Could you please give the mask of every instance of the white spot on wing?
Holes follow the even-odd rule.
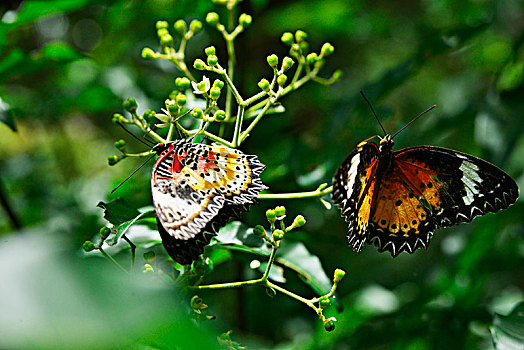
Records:
[[[358,171],[358,166],[360,162],[360,153],[357,153],[351,160],[351,164],[350,168],[348,172],[348,178],[349,180],[347,184],[347,199],[351,198],[352,193]]]
[[[479,185],[482,181],[477,172],[480,169],[475,165],[467,161],[463,161],[459,169],[463,172],[463,176],[462,176],[461,180],[464,185],[466,191],[466,195],[463,198],[465,205],[469,206],[473,201],[476,195],[480,194],[474,187]]]

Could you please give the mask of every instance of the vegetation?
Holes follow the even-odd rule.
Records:
[[[290,2],[244,1],[117,2],[56,0],[47,2],[27,1],[18,7],[4,7],[0,27],[0,148],[0,195],[5,215],[0,216],[0,280],[0,348],[254,348],[327,349],[348,346],[354,348],[495,348],[524,343],[522,263],[523,204],[521,200],[505,211],[476,219],[473,223],[437,231],[428,249],[392,258],[368,245],[358,256],[347,246],[346,225],[329,198],[331,179],[337,167],[359,142],[381,131],[358,91],[364,89],[389,133],[399,129],[413,117],[434,103],[438,107],[397,136],[396,147],[431,144],[472,153],[501,167],[523,185],[524,136],[521,117],[524,73],[522,7],[515,1],[396,3],[341,2],[337,1]],[[149,189],[150,171],[140,170],[113,194],[109,193],[151,154],[150,149],[128,135],[123,128],[154,142],[170,141],[181,135],[202,142],[216,142],[254,154],[267,166],[261,178],[269,188],[242,218],[225,226],[201,258],[191,266],[180,266],[168,258],[157,236]]]

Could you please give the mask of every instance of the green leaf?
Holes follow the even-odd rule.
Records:
[[[131,226],[135,224],[140,220],[150,218],[155,218],[156,214],[154,209],[152,209],[141,213],[131,220],[118,225],[117,230],[117,231],[110,241],[109,239],[107,244],[113,245],[117,243],[122,236],[123,235],[128,231]]]
[[[321,295],[327,294],[331,289],[331,282],[324,270],[321,263],[320,259],[316,256],[310,253],[302,242],[285,242],[285,244],[278,250],[276,261],[284,266],[293,270],[298,273],[299,277],[318,294]]]
[[[104,218],[109,222],[115,226],[118,226],[123,223],[129,221],[133,219],[141,213],[136,209],[129,206],[126,201],[122,198],[118,198],[106,203],[101,201],[96,205],[104,210]]]
[[[520,86],[523,80],[524,76],[524,64],[523,60],[518,62],[512,62],[506,65],[503,70],[497,82],[497,89],[500,91],[510,91],[515,89]]]
[[[508,316],[497,314],[495,314],[493,325],[491,329],[492,338],[495,348],[501,350],[524,349],[524,302],[519,302],[514,308]]]

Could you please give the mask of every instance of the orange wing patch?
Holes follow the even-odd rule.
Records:
[[[381,251],[389,249],[394,256],[404,250],[410,253],[419,247],[426,247],[435,227],[431,218],[433,210],[439,211],[441,202],[439,192],[441,185],[435,175],[426,169],[420,164],[414,164],[402,162],[398,162],[384,177],[380,184],[380,188],[377,194],[370,227],[370,242],[374,241]]]

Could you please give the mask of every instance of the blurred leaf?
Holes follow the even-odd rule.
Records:
[[[11,50],[7,56],[0,61],[0,80],[4,80],[6,77],[10,76],[13,72],[13,68],[16,67],[22,63],[27,59],[27,55],[19,48],[14,48],[16,49]]]
[[[497,314],[495,314],[493,325],[491,328],[491,332],[494,345],[496,349],[504,350],[523,349],[524,347],[524,302],[517,304],[508,316]]]
[[[32,22],[43,16],[48,16],[57,13],[70,11],[82,8],[94,1],[90,0],[53,0],[43,1],[39,0],[37,1],[24,1],[20,9],[17,14],[16,19],[11,25],[16,26]]]
[[[497,89],[500,91],[508,91],[513,90],[520,86],[523,80],[524,74],[524,61],[519,61],[517,62],[512,62],[506,65],[503,70],[497,82]]]
[[[106,203],[101,201],[96,205],[104,210],[104,218],[116,227],[123,223],[131,220],[141,214],[138,210],[129,206],[126,201],[122,198],[118,198]]]
[[[12,236],[4,238],[0,250],[0,277],[2,281],[0,292],[0,348],[16,348],[53,349],[66,347],[72,349],[147,348],[213,349],[218,348],[215,337],[206,328],[200,327],[189,319],[189,302],[174,289],[166,284],[146,276],[137,275],[132,278],[119,272],[102,259],[81,259],[75,254],[62,251],[61,238],[44,235],[40,232],[36,235]]]
[[[58,62],[67,62],[75,60],[80,58],[81,56],[77,51],[70,47],[67,43],[60,41],[55,41],[46,44],[41,51],[43,58],[51,61]]]

